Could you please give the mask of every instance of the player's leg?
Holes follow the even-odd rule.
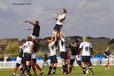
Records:
[[[62,65],[64,75],[66,72],[66,68],[65,57],[64,59],[65,55],[64,57],[64,52],[61,52],[61,59],[62,63],[61,61]]]
[[[61,57],[62,63],[63,73],[65,73],[66,72],[65,63],[64,59],[62,58]]]
[[[21,66],[22,67],[21,69],[21,73],[23,76],[26,69],[26,61],[25,57],[22,57]]]
[[[51,73],[53,65],[53,56],[50,56],[50,64],[49,68],[48,75],[51,75]]]
[[[57,55],[53,56],[53,65],[54,63],[53,68],[53,75],[57,74],[56,73],[57,61],[58,63],[56,56]]]
[[[87,60],[86,56],[82,56],[82,60],[83,72],[84,76],[86,73],[86,64]]]
[[[109,69],[109,60],[110,59],[106,58],[106,64],[105,69]]]
[[[13,71],[13,76],[17,75],[16,74],[16,72],[20,65],[19,63],[16,63],[16,65]]]
[[[67,60],[68,58],[66,52],[61,52],[61,58],[63,71],[64,74],[68,74],[68,69]]]
[[[94,74],[93,70],[91,66],[92,66],[90,62],[88,62],[87,65],[92,74]]]
[[[32,69],[34,73],[34,75],[38,75],[37,74],[35,66],[34,59],[32,59]]]
[[[27,76],[30,76],[30,70],[31,64],[30,66],[30,61],[26,61],[26,64]]]
[[[68,69],[67,59],[64,60],[65,62],[66,74],[69,74]]]
[[[82,68],[83,68],[81,60],[79,55],[76,55],[76,61],[78,65]]]
[[[40,67],[36,62],[35,64],[36,68],[40,71],[40,75],[42,75],[44,73]]]
[[[25,53],[24,55],[26,59],[26,64],[27,76],[30,76],[31,62],[31,54]]]
[[[22,58],[18,57],[17,58],[17,62],[15,67],[13,71],[13,75],[15,76],[16,74],[17,69],[20,67]]]
[[[73,64],[75,60],[76,59],[70,59],[70,64],[69,69],[69,73],[72,73],[72,70]]]
[[[52,67],[53,67],[53,63],[51,63],[49,67],[48,75],[51,75]]]
[[[93,74],[93,70],[91,66],[92,66],[91,62],[90,61],[90,56],[87,56],[87,63],[86,63],[88,67],[92,74]]]
[[[53,76],[54,74],[55,76],[56,72],[57,63],[54,63],[53,68]]]
[[[85,76],[86,72],[86,63],[84,62],[82,62],[83,69],[83,73]]]

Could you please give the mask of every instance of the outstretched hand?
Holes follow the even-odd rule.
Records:
[[[29,21],[24,21],[25,23]]]
[[[29,27],[28,31],[31,30]]]
[[[55,17],[57,17],[57,14],[54,14]]]

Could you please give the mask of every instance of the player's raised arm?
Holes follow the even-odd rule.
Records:
[[[54,40],[55,44],[57,40],[57,36],[55,35]]]
[[[60,34],[60,39],[64,38],[63,37],[62,32],[60,32],[59,36]]]
[[[92,57],[91,55],[92,59],[94,54],[93,52],[93,48],[90,48],[91,52]]]
[[[34,25],[36,24],[30,21],[25,21],[27,24],[27,22],[33,25]]]
[[[56,20],[61,22],[62,20],[63,22],[64,18],[58,18],[60,17],[56,14],[54,14]]]
[[[29,28],[28,30],[35,30],[33,28]]]
[[[30,44],[30,48],[32,52],[33,53],[34,53],[33,48],[33,44]]]
[[[93,48],[90,48],[91,54],[92,55],[94,55],[93,50]]]
[[[79,47],[79,55],[80,53],[81,52],[83,48],[83,44],[81,43]]]
[[[77,45],[72,43],[70,41],[68,42],[71,46],[76,47],[77,47]]]

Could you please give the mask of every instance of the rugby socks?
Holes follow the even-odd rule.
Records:
[[[107,63],[106,66],[107,69],[109,67],[109,63]]]
[[[50,75],[52,70],[52,66],[50,66],[49,69],[48,75]]]
[[[18,68],[16,65],[13,71],[15,74]]]
[[[72,73],[72,66],[69,67],[69,72]]]
[[[38,64],[36,64],[37,69],[41,72],[42,72],[42,70]]]
[[[26,69],[26,65],[22,70],[22,73],[23,75]]]
[[[89,70],[92,72],[93,72],[92,68],[90,67],[92,66],[88,66]]]
[[[64,64],[62,67],[63,67],[63,72],[65,73],[66,72],[66,68]]]
[[[56,71],[56,66],[54,66],[53,69],[53,75],[55,75]]]
[[[65,68],[66,74],[68,74],[68,67],[66,63]]]
[[[21,73],[23,68],[20,68],[19,73]]]
[[[20,64],[16,63],[16,65],[13,71],[15,74],[18,68],[19,68]]]
[[[30,75],[30,69],[31,65],[27,66],[26,71],[27,69],[27,75]]]
[[[83,67],[83,74],[86,74],[86,67]]]
[[[23,69],[24,68],[20,68],[19,74],[20,73],[22,73]]]
[[[36,69],[34,65],[32,65],[32,67],[34,74],[38,74],[36,72]]]

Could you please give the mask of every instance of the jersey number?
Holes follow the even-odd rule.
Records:
[[[89,47],[85,47],[85,50],[88,51],[89,49]]]

